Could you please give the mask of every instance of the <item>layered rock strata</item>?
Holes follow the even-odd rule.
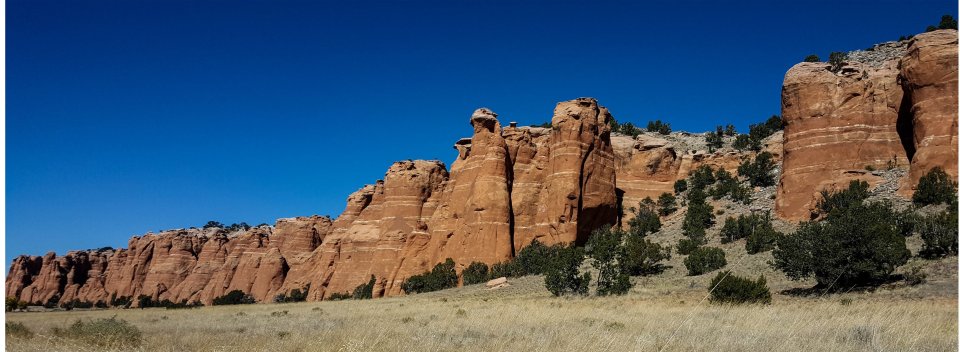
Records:
[[[935,166],[941,166],[955,179],[957,174],[957,30],[940,30],[918,35],[905,44],[880,46],[874,50],[888,50],[892,55],[873,55],[879,62],[848,61],[836,68],[827,63],[801,63],[792,67],[785,75],[782,91],[782,115],[785,125],[783,148],[783,172],[777,194],[776,211],[782,217],[793,220],[810,219],[820,190],[844,187],[852,179],[862,179],[874,186],[882,180],[868,170],[892,167],[908,168],[910,177],[901,185],[900,194],[909,195],[922,175]]]

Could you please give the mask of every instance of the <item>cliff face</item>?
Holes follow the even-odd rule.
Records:
[[[455,260],[458,272],[474,261],[493,264],[509,259],[535,239],[546,244],[573,242],[583,244],[593,228],[625,221],[618,215],[647,197],[673,192],[673,183],[703,164],[734,173],[739,163],[755,154],[724,148],[708,153],[702,135],[675,133],[668,136],[647,133],[635,138],[610,133],[611,112],[589,97],[556,104],[550,128],[502,126],[493,111],[478,108],[469,119],[474,134],[455,143],[458,157],[448,170],[440,161],[403,161],[392,164],[382,179],[349,195],[344,212],[335,220],[317,216],[280,219],[274,224],[231,233],[216,228],[175,230],[131,238],[126,249],[69,252],[65,255],[21,256],[13,261],[6,282],[6,294],[28,302],[109,301],[114,298],[145,295],[157,300],[211,303],[214,298],[238,289],[263,302],[294,289],[309,289],[308,300],[318,300],[349,291],[375,277],[374,297],[402,294],[401,283],[412,275],[423,273],[447,258]],[[919,177],[937,165],[957,178],[957,31],[943,30],[919,35],[907,43],[889,44],[871,53],[857,56],[837,71],[825,63],[801,63],[788,70],[782,92],[782,113],[787,129],[766,139],[763,149],[783,164],[776,200],[777,214],[788,219],[808,219],[818,190],[845,184],[856,177],[875,184],[881,180],[865,169],[890,165],[911,169],[899,192],[909,196]]]
[[[29,302],[66,301],[110,302],[112,298],[147,296],[159,300],[211,303],[214,298],[233,290],[246,291],[259,301],[269,301],[278,294],[309,287],[308,299],[319,300],[334,294],[348,292],[376,276],[375,296],[402,294],[401,283],[410,276],[429,270],[435,264],[452,257],[460,270],[475,261],[491,264],[506,261],[535,238],[547,244],[585,240],[591,228],[617,222],[617,198],[614,159],[608,124],[611,115],[593,99],[583,98],[558,104],[551,129],[501,126],[492,110],[478,109],[470,118],[474,136],[457,144],[459,156],[449,171],[440,161],[402,161],[390,166],[383,180],[364,187],[348,197],[345,211],[335,220],[319,217],[281,219],[272,227],[261,227],[229,234],[220,229],[177,230],[131,238],[127,250],[74,252],[58,257],[52,253],[42,257],[19,256],[11,266],[6,288],[7,294]]]
[[[880,179],[869,172],[868,168],[909,167],[910,176],[900,188],[900,194],[909,195],[920,177],[935,166],[941,166],[955,179],[957,174],[957,30],[941,30],[918,35],[906,43],[878,46],[875,50],[887,52],[865,62],[849,61],[838,70],[825,63],[800,63],[791,68],[785,76],[782,92],[782,113],[785,125],[783,151],[783,172],[777,195],[776,210],[781,217],[797,220],[810,218],[819,190],[845,186],[851,179],[862,179],[875,186]]]

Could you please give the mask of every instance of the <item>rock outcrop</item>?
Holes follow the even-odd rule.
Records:
[[[845,186],[852,179],[862,179],[874,186],[882,180],[867,171],[873,168],[910,167],[910,178],[901,188],[901,194],[910,194],[920,176],[934,166],[943,166],[950,175],[956,176],[957,138],[957,30],[942,30],[918,35],[906,43],[874,48],[901,53],[906,44],[905,56],[876,55],[882,62],[863,62],[849,61],[838,68],[826,63],[799,63],[785,74],[782,93],[782,114],[786,126],[783,139],[783,172],[777,194],[776,211],[781,217],[797,220],[810,218],[819,190]]]
[[[510,259],[535,239],[545,244],[584,243],[592,230],[606,224],[624,223],[625,209],[636,205],[644,198],[672,192],[674,183],[702,165],[735,173],[738,164],[755,154],[726,148],[708,152],[702,135],[676,133],[666,136],[650,133],[632,137],[610,133],[611,113],[590,97],[557,103],[550,127],[502,127],[495,112],[481,107],[468,118],[474,134],[455,143],[458,156],[448,171],[441,161],[411,160],[391,164],[383,179],[361,188],[348,197],[344,211],[336,220],[317,216],[278,219],[274,225],[229,232],[219,228],[181,229],[133,237],[125,249],[74,251],[62,255],[20,256],[13,261],[6,282],[6,294],[31,303],[102,302],[145,296],[157,301],[211,303],[214,298],[238,289],[265,303],[294,289],[305,290],[310,301],[350,292],[374,277],[374,297],[404,294],[400,286],[408,277],[425,272],[450,257],[459,272],[474,261],[490,265]],[[888,43],[850,57],[860,60],[835,69],[824,63],[801,63],[790,69],[784,78],[782,107],[786,130],[766,138],[763,148],[783,164],[776,200],[777,214],[790,219],[808,219],[817,191],[862,178],[873,184],[883,181],[866,170],[890,166],[910,168],[900,194],[909,194],[920,176],[936,165],[957,177],[957,31],[941,30],[916,36],[907,43]]]

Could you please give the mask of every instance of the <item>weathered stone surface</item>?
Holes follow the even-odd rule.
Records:
[[[776,211],[782,217],[795,221],[810,217],[819,190],[844,187],[851,179],[862,179],[875,186],[881,179],[866,172],[866,168],[884,168],[890,166],[909,168],[910,172],[899,192],[903,195],[910,195],[919,178],[933,167],[940,166],[956,179],[957,171],[957,30],[940,30],[918,35],[908,43],[905,52],[901,44],[880,46],[874,49],[887,51],[872,55],[869,63],[849,61],[835,74],[827,63],[800,63],[791,68],[785,76],[782,93],[782,114],[786,126],[783,139],[783,172],[777,194]]]
[[[897,60],[890,60],[878,68],[851,61],[839,73],[833,73],[827,63],[800,63],[791,68],[785,76],[782,93],[782,117],[786,125],[783,137],[783,171],[776,199],[776,211],[782,217],[797,220],[807,218],[815,204],[815,194],[824,188],[843,187],[849,179],[869,166],[882,167],[889,162],[906,163],[906,154],[897,132],[898,113],[903,94],[897,81]]]
[[[601,107],[593,98],[580,98],[575,100],[559,103],[555,108],[552,122],[553,130],[549,142],[549,157],[545,168],[546,172],[536,219],[536,235],[546,244],[573,242],[584,243],[592,229],[616,222],[617,214],[616,180],[614,155],[610,137],[609,121],[612,117],[606,108]]]
[[[912,120],[912,131],[904,131],[908,154],[913,153],[910,163],[910,172],[907,187],[901,187],[902,193],[911,194],[920,177],[938,165],[955,179],[957,178],[958,124],[958,94],[957,90],[958,38],[956,30],[939,30],[917,35],[909,42],[906,54],[901,61],[901,83],[906,93],[901,115]]]

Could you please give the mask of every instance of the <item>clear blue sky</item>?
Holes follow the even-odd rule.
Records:
[[[704,131],[719,123],[735,123],[739,129],[779,112],[781,81],[786,70],[812,52],[824,57],[831,51],[847,51],[921,32],[944,14],[957,14],[955,1],[862,1],[839,4],[829,1],[731,3],[662,1],[654,4],[492,1],[293,2],[273,1],[81,1],[7,0],[7,262],[17,255],[109,246],[126,247],[128,236],[164,229],[202,225],[205,221],[272,223],[276,218],[316,214],[338,216],[349,193],[382,177],[391,162],[406,159],[455,159],[454,141],[470,134],[469,116],[476,107],[491,107],[505,121],[530,124],[548,121],[556,102],[583,96],[597,97],[619,120],[644,124],[649,119],[664,119],[680,130]]]

